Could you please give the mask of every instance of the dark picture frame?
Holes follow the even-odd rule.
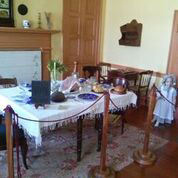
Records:
[[[14,27],[13,11],[13,0],[0,0],[0,27]]]

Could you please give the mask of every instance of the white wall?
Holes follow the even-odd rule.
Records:
[[[109,62],[115,64],[137,68],[144,69],[150,69],[159,72],[165,73],[166,71],[168,58],[172,27],[173,22],[174,10],[178,9],[178,0],[106,0],[105,15],[103,43],[103,57],[102,57],[105,62]],[[138,23],[143,23],[141,46],[137,47],[122,46],[118,44],[118,41],[121,37],[120,26],[130,22],[134,19],[136,19]]]

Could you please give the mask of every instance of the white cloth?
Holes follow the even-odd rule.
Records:
[[[155,106],[154,113],[153,112],[155,119],[156,120],[157,120],[161,123],[168,123],[170,124],[174,118],[175,105],[174,107],[176,100],[176,92],[175,88],[171,87],[169,89],[165,90],[164,85],[162,85],[160,90],[162,95],[170,101],[172,103],[170,103],[165,99],[158,93],[157,97],[157,101]],[[170,104],[173,103],[174,105]]]
[[[21,91],[22,90],[18,87],[14,87],[12,88],[0,89],[0,110],[2,110],[8,105],[10,105],[19,116],[37,121],[42,121],[61,120],[57,122],[59,126],[72,121],[72,122],[77,120],[77,117],[72,118],[67,120],[62,120],[63,119],[74,115],[77,114],[90,106],[95,101],[87,101],[80,99],[79,100],[76,96],[76,99],[69,99],[65,102],[61,103],[56,103],[50,102],[52,103],[48,105],[47,104],[45,109],[40,107],[36,110],[33,104],[18,103],[14,101],[13,102],[14,96],[20,95]],[[20,119],[19,120],[19,124],[23,126],[23,127],[27,132],[30,136],[34,136],[36,140],[36,145],[41,145],[41,134],[43,129],[51,127],[52,130],[54,128],[56,123],[50,123],[52,122],[44,123],[27,121]],[[110,96],[114,103],[120,108],[125,108],[131,104],[136,104],[137,96],[132,92],[126,92],[128,93],[124,95],[120,95],[112,94]],[[102,113],[104,110],[104,96],[102,99],[93,106],[84,112],[79,115],[88,114],[93,114]],[[115,109],[115,105],[114,107],[113,104],[110,104],[110,110]],[[102,96],[101,94],[98,96]]]
[[[64,81],[63,80],[61,86],[60,87],[60,91],[63,91],[64,93],[68,93],[72,90],[76,90],[75,91],[79,89],[80,84],[77,79],[78,78],[73,77],[75,76],[69,76],[71,77],[67,77]]]

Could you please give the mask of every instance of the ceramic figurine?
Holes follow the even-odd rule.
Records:
[[[30,28],[31,24],[30,26],[30,21],[28,20],[23,20],[23,22],[22,23],[24,28]]]
[[[153,122],[157,122],[155,124],[155,127],[158,127],[160,123],[163,124],[171,124],[174,118],[175,106],[176,101],[176,97],[177,93],[175,88],[174,86],[176,82],[174,75],[165,75],[163,78],[162,84],[160,88],[161,95],[158,91],[157,94],[157,100],[153,114],[154,114],[154,117]]]

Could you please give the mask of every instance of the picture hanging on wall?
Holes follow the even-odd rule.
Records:
[[[119,45],[132,46],[140,46],[141,44],[141,40],[142,28],[142,24],[137,22],[135,19],[131,21],[131,22],[124,25],[120,27],[121,35],[122,35],[120,40],[119,38]]]
[[[3,27],[14,27],[13,11],[13,0],[0,0],[0,26]]]

